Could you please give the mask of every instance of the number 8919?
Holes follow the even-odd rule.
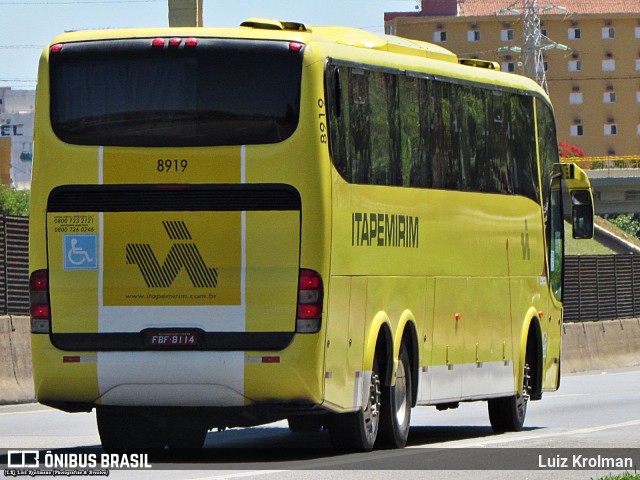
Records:
[[[159,159],[157,162],[157,172],[177,172],[181,173],[185,172],[188,166],[188,161],[185,159],[180,160],[174,159]]]

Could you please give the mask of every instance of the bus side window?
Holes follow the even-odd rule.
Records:
[[[538,134],[538,139],[540,155],[540,170],[543,202],[547,202],[549,198],[550,179],[552,174],[553,165],[559,162],[559,155],[556,140],[556,134],[555,123],[551,109],[548,105],[539,98],[536,98],[536,107]]]
[[[418,179],[423,176],[422,172],[426,163],[426,152],[424,152],[424,142],[421,132],[427,122],[420,117],[419,78],[400,75],[399,84],[400,141],[402,169],[402,185],[407,187],[412,186],[424,186]]]
[[[336,118],[340,118],[342,115],[342,97],[341,99],[342,92],[340,74],[340,67],[334,67],[331,76],[331,102],[333,109],[333,113]]]
[[[558,300],[562,300],[563,293],[564,251],[564,228],[561,180],[560,176],[555,176],[551,181],[551,186],[549,202],[548,234],[549,262],[550,273],[549,273],[551,288],[555,296]]]
[[[353,68],[349,70],[350,72],[349,92],[350,120],[349,124],[350,142],[348,154],[350,162],[352,166],[352,182],[360,184],[368,184],[370,176],[371,144],[370,139],[369,102],[369,95],[367,77],[367,71]]]
[[[331,66],[330,81],[327,91],[329,130],[329,144],[332,161],[338,171],[346,181],[351,182],[353,175],[353,169],[348,152],[350,151],[349,104],[348,100],[349,88],[349,77],[348,70],[344,67],[335,67]]]

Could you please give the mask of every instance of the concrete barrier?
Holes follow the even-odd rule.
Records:
[[[29,402],[34,400],[34,390],[32,376],[32,368],[30,334],[30,321],[28,317],[8,316],[0,316],[0,404]]]
[[[567,373],[635,366],[640,365],[640,318],[608,321],[573,323],[565,323],[563,327],[562,366],[563,373]],[[30,338],[30,323],[28,317],[4,316],[0,318],[0,404],[29,402],[34,400]]]
[[[640,365],[640,319],[627,319],[593,322],[565,323],[563,327],[562,362],[563,373],[572,373],[586,371],[636,366]]]

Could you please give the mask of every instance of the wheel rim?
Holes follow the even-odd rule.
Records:
[[[522,392],[516,396],[516,405],[519,418],[523,418],[526,414],[527,406],[530,395],[531,389],[530,380],[531,382],[530,366],[528,362],[527,362],[524,369],[523,384]]]
[[[398,364],[396,380],[396,384],[394,390],[394,396],[397,422],[400,426],[404,425],[407,412],[407,389],[406,372],[404,366],[404,364],[401,360]]]
[[[367,405],[364,411],[364,424],[366,433],[370,439],[375,439],[378,429],[380,414],[380,398],[381,396],[379,375],[375,371],[372,375],[369,390],[369,397]]]

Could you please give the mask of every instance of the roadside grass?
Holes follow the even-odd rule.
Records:
[[[568,255],[608,255],[616,253],[602,244],[592,239],[587,240],[581,239],[579,240],[573,239],[571,232],[572,232],[572,228],[569,223],[565,223],[565,233],[566,231],[565,240],[566,243],[565,248],[565,253]]]
[[[567,255],[605,255],[614,254],[615,252],[596,241],[592,239],[588,240],[576,240],[572,238],[571,231],[571,224],[565,223],[566,240],[565,251]],[[626,233],[608,221],[601,217],[596,216],[595,221],[598,226],[618,236],[635,245],[640,246],[640,240]]]
[[[579,240],[573,239],[570,235],[566,235],[566,255],[610,255],[616,253],[602,244],[592,239],[588,240]]]
[[[617,475],[610,475],[603,477],[602,477],[598,480],[640,480],[640,473],[636,473],[634,474],[627,472],[625,472],[625,473]]]

